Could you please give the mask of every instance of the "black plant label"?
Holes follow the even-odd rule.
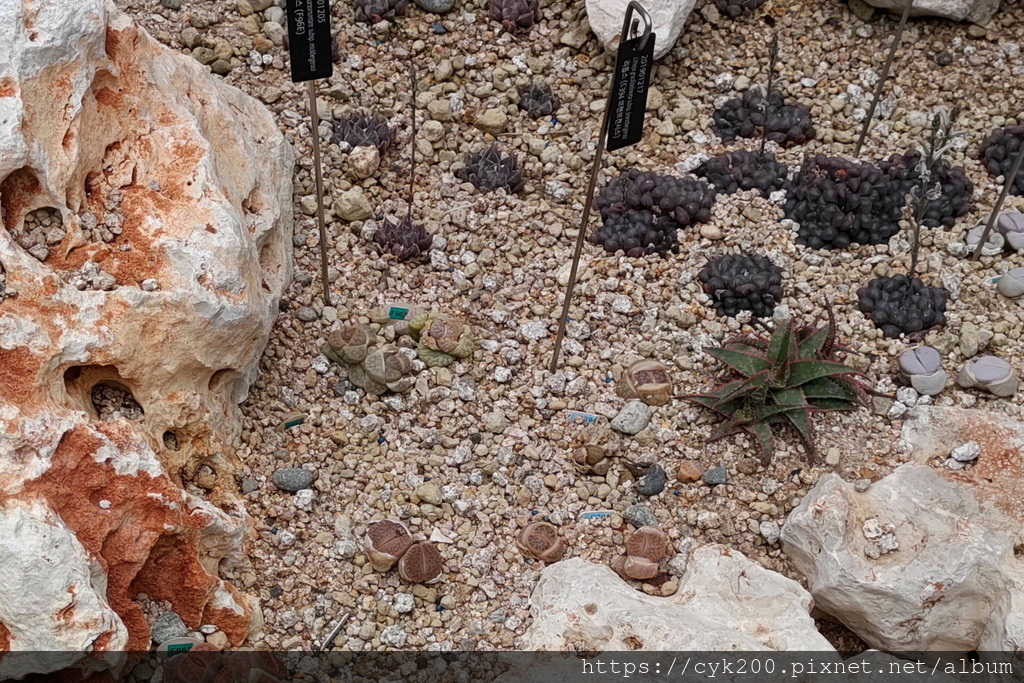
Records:
[[[287,0],[287,11],[292,82],[300,82],[328,78],[333,74],[330,0]]]
[[[647,96],[653,67],[653,55],[656,35],[652,32],[648,37],[645,47],[640,49],[640,37],[621,42],[618,49],[611,97],[608,129],[607,150],[612,151],[635,144],[642,139]]]

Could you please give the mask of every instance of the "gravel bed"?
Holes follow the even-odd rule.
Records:
[[[587,245],[559,372],[547,372],[611,64],[592,35],[576,49],[583,2],[542,2],[540,23],[518,38],[503,32],[477,0],[438,17],[414,7],[392,24],[356,24],[349,4],[333,3],[340,46],[335,78],[320,87],[328,206],[358,184],[372,205],[373,220],[329,224],[333,307],[322,306],[310,139],[302,86],[290,84],[273,9],[252,13],[251,0],[196,2],[117,0],[164,43],[208,63],[228,81],[268,104],[295,147],[296,273],[248,401],[239,455],[248,472],[240,486],[259,533],[247,565],[231,576],[261,598],[267,628],[253,646],[309,650],[344,614],[353,613],[334,645],[346,649],[513,649],[530,623],[529,597],[543,566],[515,549],[515,535],[537,516],[558,524],[573,555],[604,563],[622,553],[625,508],[642,501],[676,545],[684,537],[727,544],[773,570],[794,576],[781,547],[761,535],[762,522],[781,522],[819,477],[832,470],[849,479],[878,479],[906,459],[895,447],[901,420],[889,420],[891,399],[876,399],[873,410],[818,417],[817,459],[786,435],[772,463],[763,466],[742,436],[706,444],[714,421],[679,397],[708,388],[719,368],[702,350],[750,327],[717,317],[695,276],[709,257],[742,252],[764,254],[785,271],[785,297],[775,312],[823,321],[823,298],[831,298],[849,361],[893,395],[892,359],[912,342],[886,338],[857,308],[857,289],[875,277],[906,272],[910,259],[905,231],[883,245],[820,253],[795,245],[796,227],[782,222],[782,205],[754,190],[718,196],[710,223],[679,231],[680,254],[626,259]],[[607,156],[601,183],[634,168],[679,174],[728,149],[758,149],[758,138],[723,145],[711,130],[713,108],[763,79],[771,29],[778,32],[781,51],[775,84],[789,101],[810,105],[818,139],[786,149],[768,144],[780,161],[797,170],[805,153],[849,157],[896,20],[879,14],[865,25],[836,0],[773,0],[737,20],[695,10],[677,47],[655,69],[644,142]],[[953,289],[945,329],[928,334],[952,375],[979,340],[1020,369],[1024,366],[1021,308],[996,294],[990,279],[1020,257],[970,262],[954,256],[966,230],[985,218],[1000,189],[973,154],[992,127],[1024,122],[1024,7],[1008,2],[988,29],[919,19],[909,24],[881,113],[865,145],[864,157],[876,162],[925,140],[933,108],[962,102],[968,145],[950,153],[976,186],[974,209],[951,230],[925,230],[921,263],[924,282]],[[331,327],[344,322],[370,323],[368,311],[397,301],[459,317],[472,324],[481,343],[473,358],[422,372],[414,391],[373,401],[347,385],[344,370],[319,355]],[[625,367],[642,356],[670,366],[677,391],[603,477],[576,472],[570,409],[614,417],[624,402],[614,391]],[[416,535],[443,537],[444,581],[416,587],[373,571],[359,545],[368,521],[400,517]],[[436,236],[429,260],[404,263],[378,256],[371,237],[383,216],[404,216],[408,187],[408,63],[419,72],[419,158],[414,218]],[[372,177],[358,181],[346,150],[331,142],[331,119],[361,107],[370,108],[397,128],[397,140]],[[523,191],[482,193],[453,176],[467,154],[485,149],[496,138],[523,161]],[[551,117],[535,120],[517,110],[518,89],[536,81],[549,84],[562,105]],[[1020,417],[1022,398],[996,400],[949,388],[937,403],[981,407]],[[638,497],[629,465],[653,462],[670,473],[665,491],[649,498]],[[273,471],[293,465],[315,470],[314,495],[281,492],[272,484]],[[676,481],[684,462],[702,471],[724,465],[726,484]],[[823,631],[844,650],[859,647],[848,631],[822,623]],[[305,423],[281,433],[276,426],[293,410],[309,414]],[[615,514],[592,522],[577,519],[589,510],[613,510]],[[473,124],[486,114],[486,132]]]

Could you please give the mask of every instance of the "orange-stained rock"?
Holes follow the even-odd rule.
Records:
[[[262,624],[257,602],[217,576],[220,564],[242,562],[251,530],[232,480],[238,468],[239,402],[245,398],[291,273],[293,155],[270,113],[258,102],[220,81],[194,60],[164,48],[107,0],[13,0],[0,4],[0,26],[11,28],[0,48],[0,270],[0,517],[0,650],[77,651],[62,667],[87,653],[149,649],[150,630],[137,595],[169,601],[190,628],[216,623],[236,646]],[[100,411],[92,396],[98,384],[118,390],[137,405],[119,416]],[[62,236],[42,242],[25,218],[43,209],[60,215]],[[204,466],[204,489],[189,484],[200,463]]]

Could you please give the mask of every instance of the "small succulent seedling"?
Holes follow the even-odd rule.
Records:
[[[386,121],[365,111],[355,111],[334,121],[332,138],[335,143],[345,142],[353,148],[361,146],[371,146],[376,147],[382,158],[394,142],[395,133],[388,125]]]
[[[362,23],[375,24],[386,20],[391,21],[397,16],[404,15],[409,5],[409,0],[355,0],[355,21]]]
[[[428,367],[447,366],[459,359],[469,357],[475,349],[475,340],[470,326],[459,321],[439,316],[429,316],[418,330],[419,340],[417,351],[418,356]]]
[[[554,94],[550,86],[534,82],[519,90],[519,97],[518,106],[532,118],[540,118],[553,115],[560,106],[559,100]]]
[[[412,375],[412,362],[401,349],[394,345],[387,344],[367,355],[362,364],[368,379],[377,385],[383,385],[386,389],[397,393],[410,390],[414,384],[415,379]]]
[[[602,476],[606,475],[611,465],[610,458],[618,454],[622,447],[622,439],[618,432],[611,428],[610,421],[605,416],[598,416],[596,420],[583,426],[574,441],[573,459],[582,472]]]
[[[726,420],[709,438],[713,441],[744,431],[758,443],[762,461],[769,462],[775,449],[773,426],[786,425],[794,428],[810,454],[815,453],[812,417],[817,412],[854,410],[866,402],[869,387],[862,381],[863,375],[853,368],[833,360],[835,349],[835,323],[829,306],[829,323],[817,329],[796,326],[792,320],[778,326],[770,338],[754,335],[737,337],[726,342],[722,348],[707,348],[706,352],[726,365],[729,381],[707,394],[687,397],[691,401],[723,416]]]
[[[361,325],[347,325],[329,333],[322,352],[328,359],[340,364],[354,364],[362,362],[366,357],[368,348],[375,337],[368,327]]]
[[[666,556],[668,548],[668,537],[662,530],[654,526],[644,526],[635,531],[626,542],[626,556],[616,558],[611,565],[615,571],[624,577],[637,580],[649,580],[658,574],[660,561]]]
[[[519,534],[516,541],[517,546],[524,555],[531,558],[550,563],[556,562],[562,559],[566,548],[564,543],[558,532],[558,528],[549,522],[539,521],[528,524]]]
[[[478,189],[488,192],[504,188],[510,195],[519,192],[525,184],[518,158],[514,155],[503,152],[496,144],[492,144],[482,152],[469,154],[465,161],[465,165],[457,171],[457,176],[461,180],[470,182]]]

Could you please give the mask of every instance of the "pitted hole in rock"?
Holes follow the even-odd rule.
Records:
[[[214,372],[209,380],[208,387],[209,391],[216,392],[227,389],[228,385],[241,377],[241,373],[231,368],[223,368]]]
[[[162,438],[164,446],[167,450],[174,451],[178,451],[180,447],[177,434],[173,431],[168,430],[164,432]]]
[[[123,418],[131,420],[140,420],[144,414],[144,410],[134,397],[130,390],[122,384],[111,381],[102,381],[93,387],[91,394],[93,406],[100,420],[105,421]]]
[[[629,649],[634,650],[640,650],[643,648],[644,644],[642,640],[634,635],[630,635],[623,639],[623,641]]]
[[[94,420],[112,420],[122,418],[134,420],[142,419],[145,411],[135,398],[131,389],[131,382],[122,378],[116,366],[90,365],[68,367],[64,374],[65,387],[71,409],[86,411]]]
[[[14,170],[0,182],[0,219],[15,241],[29,252],[38,236],[30,236],[31,230],[25,229],[26,217],[38,207],[43,193],[42,186],[35,172],[27,166]],[[48,253],[44,237],[41,248],[36,248],[33,256],[43,261]]]
[[[597,613],[599,607],[594,603],[587,603],[584,607],[584,611],[589,615],[593,615]]]

